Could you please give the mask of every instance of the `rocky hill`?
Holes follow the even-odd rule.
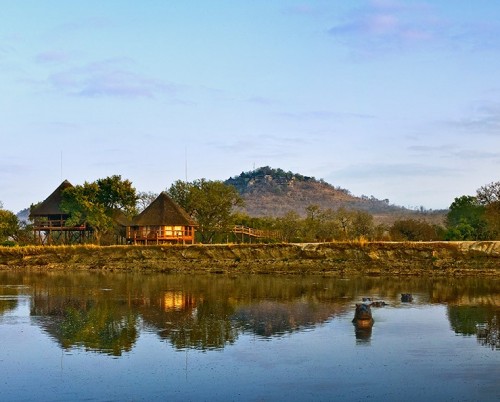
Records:
[[[266,216],[282,216],[292,210],[302,216],[306,216],[306,208],[311,205],[317,205],[322,209],[334,209],[343,208],[351,210],[361,210],[371,213],[375,217],[377,222],[390,223],[399,218],[407,217],[422,219],[438,223],[442,220],[446,211],[417,211],[391,204],[388,199],[380,200],[374,197],[361,196],[357,197],[351,194],[349,190],[333,186],[323,180],[265,166],[249,172],[244,172],[225,181],[226,184],[234,186],[245,201],[245,205],[241,210],[251,216],[259,217]]]

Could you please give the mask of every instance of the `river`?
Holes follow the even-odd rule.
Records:
[[[138,401],[163,400],[202,401],[207,400],[230,401],[358,401],[362,400],[385,401],[500,401],[500,343],[498,334],[500,306],[500,280],[495,278],[367,277],[278,276],[268,275],[167,274],[63,272],[28,273],[2,271],[0,275],[0,396],[5,401]],[[384,306],[372,307],[373,327],[359,328],[352,323],[356,304],[364,301],[384,301]],[[411,293],[412,302],[401,301],[401,293]]]

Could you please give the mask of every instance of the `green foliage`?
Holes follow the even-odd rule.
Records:
[[[280,218],[277,218],[277,228],[281,231],[282,237],[285,242],[289,242],[300,241],[300,230],[301,232],[300,216],[294,211],[290,211]]]
[[[215,240],[216,236],[230,231],[235,222],[233,212],[234,207],[243,205],[243,201],[234,187],[226,185],[221,181],[209,181],[204,179],[200,179],[190,183],[180,181],[176,181],[167,191],[174,201],[184,208],[198,224],[198,232],[200,233],[202,242],[211,243]]]
[[[488,238],[487,227],[487,223],[485,219],[485,207],[481,205],[476,197],[464,195],[456,198],[450,206],[446,221],[447,231],[445,237],[448,240],[483,240]]]
[[[117,210],[129,215],[135,212],[137,197],[135,190],[132,186],[130,181],[126,180],[122,180],[120,176],[116,176],[100,179],[91,183],[85,182],[84,184],[68,188],[63,191],[63,198],[61,206],[62,210],[70,215],[66,223],[69,226],[76,226],[86,224],[90,226],[94,233],[97,243],[100,244],[102,236],[112,230],[114,226],[113,215]]]
[[[433,241],[442,240],[443,236],[443,231],[439,226],[430,224],[424,221],[412,219],[402,219],[395,222],[391,227],[389,231],[392,240],[397,241]]]
[[[107,351],[116,356],[120,356],[123,351],[130,351],[137,338],[137,320],[136,316],[130,313],[124,316],[121,316],[109,308],[98,306],[94,306],[88,310],[78,310],[71,307],[66,309],[63,320],[60,326],[61,336],[63,345],[67,348],[76,345],[82,345],[90,349]]]
[[[272,192],[279,193],[292,181],[303,182],[319,182],[313,177],[305,176],[280,169],[274,169],[268,166],[263,167],[247,172],[243,172],[238,176],[233,177],[225,181],[225,184],[235,187],[241,194],[246,192],[255,182],[266,183],[273,186]]]
[[[10,240],[15,239],[17,233],[18,233],[20,224],[18,219],[16,215],[10,211],[2,209],[0,209],[0,242],[2,242]]]
[[[185,210],[188,214],[193,215],[194,211],[192,204],[192,194],[195,184],[193,183],[176,180],[170,187],[167,192],[172,199]]]
[[[120,210],[127,215],[133,215],[136,211],[137,196],[135,188],[133,188],[132,183],[128,180],[122,180],[121,175],[112,175],[114,176],[98,179],[95,183],[97,186],[98,190],[96,194],[96,202],[101,205],[108,211]]]
[[[312,204],[306,208],[306,218],[302,218],[299,214],[294,211],[287,212],[284,216],[276,218],[251,218],[246,215],[237,215],[236,223],[259,229],[279,231],[281,240],[287,242],[321,242],[337,240],[353,240],[361,238],[369,239],[373,239],[376,232],[372,217],[369,213],[361,211],[352,211],[344,209],[333,210],[331,209],[322,210],[319,206]]]
[[[32,225],[18,219],[18,217],[11,211],[0,209],[0,245],[6,246],[25,245],[33,243],[33,230]]]

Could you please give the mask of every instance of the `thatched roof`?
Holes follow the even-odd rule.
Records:
[[[162,192],[145,210],[133,219],[132,224],[135,226],[196,226],[196,224],[186,212],[186,211],[177,204],[168,196],[166,192]]]
[[[61,210],[60,206],[62,199],[62,192],[67,188],[74,187],[69,181],[65,180],[59,186],[54,192],[31,212],[30,216],[37,216],[60,215],[66,214]]]

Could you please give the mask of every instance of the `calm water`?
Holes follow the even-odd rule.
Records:
[[[26,274],[0,272],[0,399],[7,401],[70,401],[212,400],[277,401],[341,400],[364,401],[500,401],[500,345],[498,335],[500,304],[500,281],[491,279],[371,278],[349,279],[289,276],[256,276],[99,274],[82,273]],[[385,301],[389,305],[372,309],[374,324],[371,330],[357,331],[352,322],[355,306],[364,296]],[[400,293],[413,293],[412,303],[401,302]]]

